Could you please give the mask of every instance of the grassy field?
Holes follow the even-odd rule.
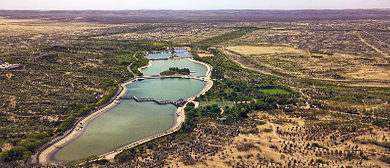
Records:
[[[280,89],[260,89],[259,91],[266,93],[273,94],[292,94],[290,92]]]
[[[222,101],[224,102],[218,101],[211,101],[207,102],[205,101],[201,101],[200,103],[199,101],[199,106],[202,107],[206,106],[211,105],[217,104],[219,107],[223,107],[227,106],[231,107],[234,106],[234,102],[230,101]]]

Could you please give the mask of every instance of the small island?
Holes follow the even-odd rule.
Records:
[[[190,74],[190,70],[187,68],[186,68],[170,67],[169,70],[164,71],[159,74],[162,75],[168,75],[179,74],[188,75]]]

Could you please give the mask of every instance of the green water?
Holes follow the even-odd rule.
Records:
[[[192,96],[197,94],[205,87],[206,83],[202,81],[192,79],[172,78],[165,78],[161,79],[149,79],[135,82],[126,86],[129,90],[125,95],[132,95],[136,96],[140,98],[149,98],[153,97],[160,100],[177,100],[181,98],[186,99]]]
[[[207,67],[201,64],[191,61],[188,59],[170,59],[168,60],[156,60],[152,62],[152,66],[141,70],[146,76],[159,75],[161,71],[162,72],[169,69],[171,67],[185,68],[189,68],[191,72],[192,71],[195,71],[195,73],[191,73],[192,75],[197,76],[205,76],[207,72]]]
[[[65,146],[52,156],[52,160],[57,161],[65,161],[74,160],[87,157],[91,155],[104,153],[120,147],[135,141],[168,130],[173,124],[176,107],[170,104],[166,105],[160,105],[154,102],[137,102],[133,100],[124,100],[119,104],[94,120],[84,127],[83,133],[77,138]],[[135,82],[125,86],[130,90],[125,94],[130,95],[134,95],[140,98],[154,97],[160,100],[177,100],[181,98],[186,99],[197,94],[205,87],[206,83],[201,81],[192,79],[169,78],[163,79],[149,79]]]
[[[156,53],[149,53],[147,57],[146,55],[146,58],[151,59],[156,59],[167,58],[171,56],[173,54],[170,52],[158,52]]]
[[[174,120],[173,115],[176,109],[174,105],[169,104],[165,105],[159,105],[153,102],[136,102],[133,100],[124,100],[118,105],[89,123],[82,134],[82,135],[64,147],[55,154],[53,159],[57,161],[63,161],[76,160],[81,158],[85,158],[91,155],[104,153],[120,147],[132,142],[160,132],[163,132],[171,127]]]
[[[185,58],[191,57],[192,56],[188,53],[187,49],[181,48],[180,49],[176,49],[173,51],[175,51],[177,56]]]

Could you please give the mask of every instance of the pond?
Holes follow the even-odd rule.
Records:
[[[83,126],[82,133],[76,138],[51,155],[50,160],[56,162],[61,162],[83,158],[93,155],[99,155],[116,149],[141,139],[169,130],[175,123],[175,114],[177,107],[171,104],[161,105],[154,102],[137,102],[134,100],[122,100],[119,104],[100,115],[87,124]],[[134,82],[126,85],[127,90],[126,95],[133,95],[142,98],[155,98],[161,100],[171,100],[186,99],[195,95],[202,91],[206,84],[205,82],[193,79],[171,78],[162,78],[158,79],[147,79]],[[204,76],[207,70],[206,66],[187,59],[171,59],[167,60],[162,60],[154,61],[151,67],[141,70],[148,75],[156,75],[172,66],[190,68],[191,71],[196,71],[195,75]]]

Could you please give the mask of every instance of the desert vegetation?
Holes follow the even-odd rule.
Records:
[[[1,158],[6,162],[11,162],[16,160],[28,158],[31,153],[24,155],[23,152],[27,150],[32,152],[52,137],[63,133],[73,122],[77,118],[99,106],[107,102],[116,92],[118,88],[117,84],[132,77],[132,75],[126,68],[129,64],[133,63],[131,68],[138,69],[138,67],[146,65],[148,61],[140,51],[156,50],[169,45],[164,43],[136,42],[129,45],[129,42],[123,41],[96,41],[64,46],[57,46],[42,48],[38,50],[43,53],[52,53],[41,57],[32,59],[28,58],[18,58],[8,57],[6,61],[22,63],[27,67],[25,70],[1,71],[1,96],[0,96],[2,116],[1,138],[6,146],[10,146],[12,150],[21,148],[24,143],[30,141],[28,137],[37,134],[45,134],[44,138],[32,141],[34,146],[24,147],[21,155],[5,157]],[[9,143],[15,139],[19,139],[18,143]],[[3,148],[6,152],[7,148]]]
[[[96,155],[83,159],[62,164],[58,166],[155,167],[342,167],[389,167],[389,96],[389,21],[384,17],[388,11],[364,11],[370,15],[335,11],[325,11],[321,19],[312,14],[316,11],[297,11],[293,17],[289,11],[278,15],[269,11],[236,11],[204,12],[184,14],[176,11],[183,16],[188,16],[190,20],[173,16],[169,11],[161,11],[162,17],[156,14],[144,15],[145,11],[112,12],[96,11],[67,13],[66,11],[57,13],[30,11],[24,13],[0,11],[0,33],[0,62],[25,65],[23,70],[0,70],[0,126],[1,164],[8,166],[23,166],[40,146],[64,132],[76,119],[110,100],[117,91],[119,83],[133,77],[128,68],[136,75],[143,75],[137,69],[148,64],[145,53],[149,51],[163,51],[170,47],[190,47],[195,59],[212,65],[213,88],[185,108],[186,120],[179,131],[125,151],[115,157],[116,163],[98,159]],[[170,73],[184,71],[180,69],[172,69]],[[221,13],[231,18],[221,17]]]

